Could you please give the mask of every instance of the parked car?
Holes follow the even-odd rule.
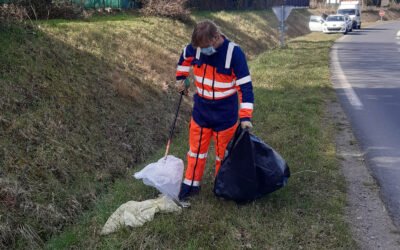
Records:
[[[326,19],[323,25],[323,32],[326,33],[339,33],[348,34],[346,33],[352,31],[352,20],[346,15],[339,15],[335,14],[337,15],[329,15]]]
[[[320,31],[318,32],[322,31],[324,22],[324,20],[322,16],[310,16],[309,27],[310,31]]]

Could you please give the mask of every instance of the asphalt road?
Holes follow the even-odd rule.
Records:
[[[369,168],[381,188],[381,196],[396,226],[400,229],[400,22],[391,22],[378,25],[349,33],[338,40],[331,50],[331,76],[340,101],[351,123],[355,135],[360,145]]]

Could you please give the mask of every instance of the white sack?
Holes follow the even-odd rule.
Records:
[[[148,165],[140,171],[134,174],[135,179],[143,179],[144,184],[155,187],[162,193],[169,196],[173,199],[178,199],[178,197],[183,176],[184,164],[182,160],[172,155],[169,155],[165,158],[161,158],[157,163],[152,163]]]
[[[177,212],[181,212],[181,208],[177,205],[169,198],[165,196],[161,196],[161,197],[140,202],[134,201],[130,201],[120,206],[109,218],[103,228],[101,232],[102,235],[106,235],[115,232],[119,227],[124,226],[138,227],[143,225],[145,222],[152,221],[154,217],[155,213],[160,212],[164,213]]]

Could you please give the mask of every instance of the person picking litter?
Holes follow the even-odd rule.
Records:
[[[251,78],[244,53],[238,45],[230,41],[221,32],[214,22],[207,19],[196,24],[192,34],[191,43],[184,48],[179,60],[176,73],[176,87],[179,93],[187,93],[188,87],[184,80],[189,76],[190,67],[193,67],[194,81],[197,91],[194,97],[194,104],[190,123],[189,140],[190,148],[187,154],[187,167],[178,198],[183,201],[200,191],[209,145],[212,137],[215,144],[216,156],[215,177],[218,172],[228,144],[235,132],[239,123],[244,130],[252,128],[251,118],[252,118],[254,98]]]

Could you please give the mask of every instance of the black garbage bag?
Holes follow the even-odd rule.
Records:
[[[239,125],[233,138],[228,145],[226,154],[215,180],[214,188],[214,192],[216,196],[235,201],[240,203],[252,201],[285,186],[290,176],[290,170],[284,159],[274,150],[260,139],[246,130],[241,129]]]

